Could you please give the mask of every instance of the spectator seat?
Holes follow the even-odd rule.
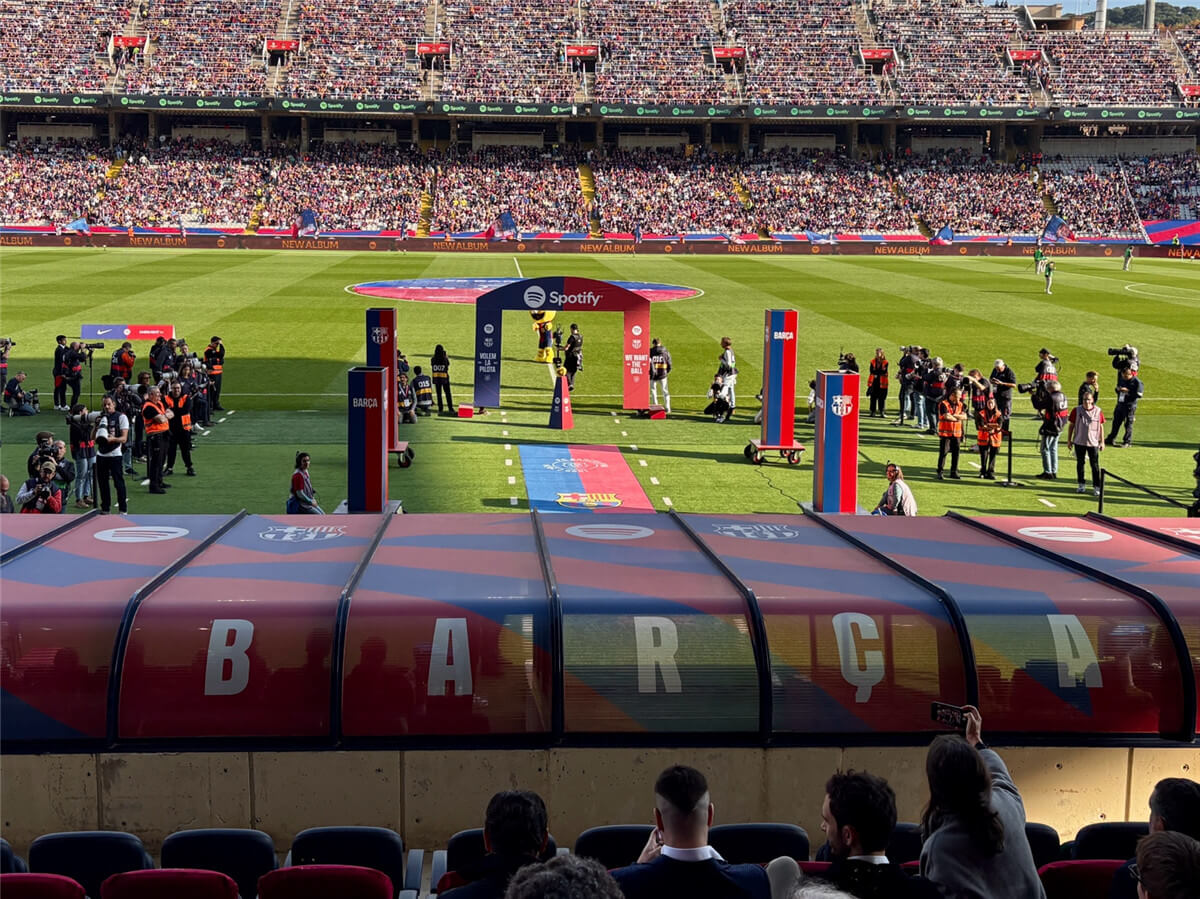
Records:
[[[806,831],[797,825],[786,823],[746,823],[718,825],[709,829],[709,844],[729,862],[735,864],[764,864],[784,855],[797,860],[807,860],[809,856],[809,841]]]
[[[34,872],[59,874],[73,879],[81,885],[90,897],[99,897],[102,882],[113,874],[153,868],[154,864],[139,838],[132,834],[113,831],[56,832],[34,839],[29,851],[29,869]]]
[[[27,867],[25,861],[14,853],[9,843],[0,837],[0,874],[21,873],[27,873]]]
[[[394,893],[390,879],[382,872],[373,868],[344,865],[302,865],[294,867],[286,867],[269,872],[262,877],[258,884],[259,899],[376,899],[392,899]]]
[[[338,865],[367,867],[383,872],[398,889],[419,889],[424,852],[416,849],[409,853],[406,867],[403,842],[399,834],[388,828],[364,826],[332,826],[306,829],[295,836],[285,866]]]
[[[576,855],[594,859],[609,870],[633,864],[640,854],[654,828],[650,825],[634,824],[632,825],[609,825],[590,828],[579,835],[575,844],[574,851]]]
[[[1061,860],[1061,846],[1058,832],[1048,825],[1028,821],[1025,826],[1026,834],[1034,860],[1035,866],[1039,869],[1046,865]]]
[[[486,855],[482,828],[476,828],[461,831],[453,835],[447,843],[445,850],[434,850],[433,855],[431,881],[431,892],[439,892],[451,888],[448,884],[444,885],[440,882],[445,875],[463,871],[476,863]],[[558,853],[556,842],[551,834],[542,856],[543,861],[552,858]]]
[[[818,877],[823,876],[831,866],[832,862],[822,861],[810,861],[800,860],[798,863],[802,874]]]
[[[902,864],[910,861],[919,860],[923,842],[920,825],[912,822],[898,822],[893,830],[886,849],[888,860],[894,864]]]
[[[1080,899],[1084,897],[1103,897],[1108,895],[1114,873],[1125,861],[1112,859],[1102,860],[1084,860],[1070,860],[1054,862],[1040,868],[1038,872],[1048,899]]]
[[[1119,859],[1123,861],[1135,856],[1137,840],[1149,833],[1149,822],[1101,822],[1083,827],[1077,834],[1071,852],[1071,858],[1077,860]]]
[[[83,887],[73,879],[61,875],[44,873],[2,873],[0,877],[0,894],[6,899],[85,899],[85,892]]]
[[[104,881],[101,887],[100,899],[192,899],[238,899],[239,893],[237,884],[232,878],[220,872],[205,870],[164,868],[152,870],[131,871],[112,875]]]
[[[277,868],[276,852],[272,838],[260,830],[229,828],[212,828],[182,831],[171,834],[164,841],[161,854],[161,863],[164,868],[195,869],[221,872],[234,880],[243,899],[252,899],[256,892],[259,877]]]

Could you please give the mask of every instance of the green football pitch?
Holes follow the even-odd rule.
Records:
[[[534,336],[526,313],[507,312],[502,408],[475,420],[436,416],[402,428],[417,456],[411,469],[391,468],[390,491],[411,512],[505,511],[528,508],[519,450],[523,443],[616,444],[656,508],[685,511],[790,512],[812,497],[812,458],[795,467],[775,458],[754,467],[741,452],[759,428],[751,423],[761,371],[763,309],[796,307],[800,315],[799,403],[814,369],[836,367],[839,350],[855,352],[864,368],[876,345],[884,347],[895,368],[901,344],[921,343],[946,361],[989,371],[996,356],[1005,358],[1022,381],[1031,378],[1042,345],[1061,357],[1062,379],[1071,401],[1086,369],[1101,372],[1101,407],[1112,414],[1114,374],[1105,348],[1130,342],[1140,348],[1146,394],[1136,422],[1135,448],[1105,450],[1101,463],[1115,474],[1190,503],[1193,461],[1200,439],[1200,265],[1176,260],[1138,260],[1129,274],[1113,259],[1060,259],[1051,297],[1026,259],[822,257],[629,257],[83,249],[10,249],[0,253],[0,334],[16,339],[9,371],[25,370],[41,394],[41,416],[3,419],[0,468],[18,487],[36,431],[45,428],[67,437],[63,416],[52,411],[50,370],[55,333],[78,336],[81,323],[169,323],[199,352],[214,333],[228,346],[223,404],[229,411],[196,444],[197,478],[172,477],[174,489],[160,497],[134,486],[129,510],[135,513],[282,512],[295,450],[311,452],[313,481],[328,512],[346,495],[346,369],[365,362],[364,308],[394,302],[350,294],[346,286],[365,281],[424,278],[571,276],[666,283],[696,289],[692,298],[653,304],[652,330],[672,351],[673,416],[662,422],[626,416],[620,408],[620,318],[615,314],[565,313],[585,334],[585,369],[577,378],[574,431],[546,428],[552,388],[546,365],[534,363]],[[1074,460],[1062,447],[1059,481],[1040,481],[1035,422],[1026,396],[1015,398],[1013,472],[1024,486],[1009,490],[978,478],[973,455],[963,455],[961,483],[934,479],[937,439],[866,416],[861,423],[859,498],[868,509],[878,501],[886,460],[901,462],[924,514],[1081,514],[1096,507],[1095,497],[1075,494]],[[454,400],[469,401],[475,317],[471,306],[398,301],[401,346],[412,364],[425,364],[436,343],[451,353]],[[702,414],[723,335],[731,337],[738,355],[740,407],[731,423],[718,425]],[[1111,484],[1104,511],[1118,515],[1182,514],[1180,510],[1119,484]],[[112,345],[96,354],[95,391],[107,367]],[[812,443],[801,407],[797,437]],[[887,410],[895,417],[898,394],[894,382]],[[142,362],[149,345],[135,346]]]

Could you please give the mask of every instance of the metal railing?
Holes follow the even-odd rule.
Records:
[[[1124,478],[1106,469],[1100,468],[1100,493],[1098,505],[1098,512],[1103,513],[1106,494],[1106,486],[1109,478],[1113,479],[1186,511],[1190,507],[1184,503],[1160,493],[1150,488]]]

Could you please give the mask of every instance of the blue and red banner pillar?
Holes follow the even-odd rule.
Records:
[[[557,379],[548,427],[555,429],[570,430],[574,427],[569,388],[565,376],[560,375]]]
[[[372,367],[382,367],[388,369],[389,385],[388,398],[394,397],[398,378],[397,341],[397,310],[393,308],[373,308],[366,309],[365,317],[366,331],[366,365]],[[398,432],[397,417],[389,407],[384,412],[387,423],[387,451],[396,451],[398,446]]]
[[[816,376],[816,420],[814,470],[813,505],[814,511],[853,514],[857,511],[857,475],[860,401],[858,373],[817,371]]]
[[[794,309],[765,310],[763,396],[763,412],[761,426],[760,444],[772,446],[791,446],[794,442],[798,310]]]
[[[395,417],[389,411],[394,382],[389,382],[390,371],[384,366],[364,366],[351,369],[348,374],[348,415],[347,508],[350,513],[382,513],[386,507],[388,499],[388,466],[387,419]]]

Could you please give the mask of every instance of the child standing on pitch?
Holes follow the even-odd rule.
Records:
[[[1045,293],[1048,295],[1052,294],[1052,283],[1055,265],[1053,259],[1046,259],[1043,263],[1043,272],[1045,279]]]

